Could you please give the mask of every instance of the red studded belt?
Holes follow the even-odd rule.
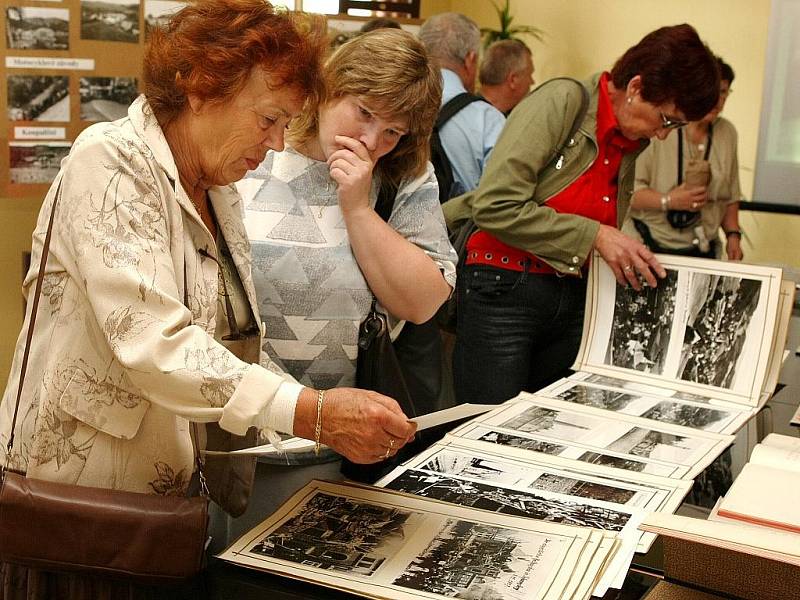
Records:
[[[468,241],[465,264],[470,265],[481,264],[514,271],[557,275],[558,271],[534,255],[507,245],[501,242],[493,236],[482,231],[478,231],[472,235]],[[526,262],[529,263],[526,270]]]

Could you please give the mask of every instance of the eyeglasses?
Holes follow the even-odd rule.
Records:
[[[686,126],[688,122],[683,120],[675,119],[668,117],[662,112],[660,112],[660,116],[662,121],[662,129],[675,129]]]

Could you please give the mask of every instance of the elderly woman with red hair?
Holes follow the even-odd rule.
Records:
[[[240,197],[231,184],[259,165],[268,150],[283,151],[285,130],[290,120],[322,95],[321,63],[326,43],[321,22],[275,9],[261,0],[201,0],[179,11],[164,30],[154,30],[145,55],[144,92],[130,107],[126,119],[91,126],[79,136],[45,200],[33,236],[33,266],[23,282],[28,305],[0,415],[0,462],[38,479],[155,494],[185,494],[194,470],[191,423],[210,424],[226,434],[242,435],[257,428],[275,440],[279,431],[321,441],[357,462],[373,462],[385,453],[386,439],[392,436],[395,452],[415,431],[393,399],[348,387],[323,393],[297,384],[261,354],[262,325],[252,279],[250,249],[243,223]],[[16,428],[12,454],[6,457],[21,363],[45,232],[56,195],[59,199]]]

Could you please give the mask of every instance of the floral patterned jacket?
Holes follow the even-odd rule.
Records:
[[[241,435],[267,411],[285,376],[239,360],[215,340],[218,281],[218,263],[198,252],[204,248],[213,256],[216,244],[180,184],[171,151],[143,95],[132,104],[126,119],[91,126],[77,138],[59,173],[62,185],[10,464],[36,478],[99,487],[165,494],[185,492],[193,469],[193,452],[188,421],[217,422],[225,429]],[[208,192],[257,322],[261,323],[251,275],[250,247],[243,224],[240,198],[233,185]],[[23,283],[28,308],[0,410],[0,460],[4,461],[39,260],[58,180],[47,195],[33,235],[32,266]]]

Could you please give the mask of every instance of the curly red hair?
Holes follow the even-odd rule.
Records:
[[[181,113],[187,105],[189,94],[206,101],[227,101],[243,88],[253,68],[260,65],[269,75],[273,85],[295,87],[314,105],[324,93],[324,81],[320,70],[327,44],[324,20],[315,16],[276,10],[265,0],[198,0],[175,14],[164,29],[154,27],[145,51],[143,70],[144,93],[162,127]]]

